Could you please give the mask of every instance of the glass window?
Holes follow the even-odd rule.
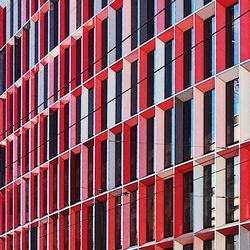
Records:
[[[142,44],[154,36],[154,7],[155,1],[153,0],[140,0],[140,28],[141,26],[140,33],[140,44]]]
[[[137,113],[138,109],[138,100],[138,83],[137,85],[138,79],[138,62],[136,59],[131,65],[131,116]]]
[[[122,118],[122,70],[121,70],[117,72],[116,73],[116,123],[120,122]]]
[[[93,136],[94,128],[94,89],[93,87],[88,90],[88,136],[89,138]]]
[[[214,36],[215,28],[215,17],[213,16],[204,21],[204,78],[207,78],[215,74],[215,34]]]
[[[88,250],[92,250],[93,248],[93,206],[89,206],[91,207],[88,207]]]
[[[146,201],[147,201],[146,209],[147,225],[146,229],[147,235],[147,242],[155,240],[154,239],[154,233],[155,227],[154,222],[155,218],[154,201],[154,194],[155,196],[154,189],[154,183],[153,185],[147,186],[147,197]]]
[[[232,158],[226,159],[226,222],[228,223],[239,220],[239,157],[237,156]]]
[[[108,20],[106,17],[106,19],[102,21],[102,58],[101,56],[102,60],[102,68],[103,70],[106,66],[107,68],[107,55],[108,43],[107,38],[108,40]]]
[[[137,179],[137,125],[136,125],[132,127],[130,129],[130,181]]]
[[[81,116],[81,95],[76,97],[76,144],[80,143],[81,141],[81,119],[82,121]]]
[[[169,178],[171,179],[166,179],[164,182],[164,237],[169,237],[173,235],[173,178]]]
[[[203,218],[204,228],[207,228],[215,225],[215,196],[214,198],[215,192],[215,165],[210,165],[205,167],[204,166],[203,183]]]
[[[94,161],[94,157],[93,152],[94,154],[93,145],[91,145],[88,149],[88,197],[92,197],[93,195],[93,180],[94,176],[93,173],[94,165],[93,167]]]
[[[138,0],[131,0],[131,50],[135,49],[137,47],[138,41],[138,9]]]
[[[187,244],[189,245],[184,245],[183,248],[183,250],[193,250],[193,244]]]
[[[173,166],[174,162],[174,124],[173,126],[174,118],[174,113],[173,109],[169,109],[171,110],[166,110],[164,114],[165,118],[164,125],[164,166],[166,168]]]
[[[76,3],[76,28],[80,27],[82,22],[82,0],[77,0]]]
[[[58,137],[57,139],[58,131],[58,111],[54,111],[50,110],[49,121],[49,153],[50,159],[57,155],[58,145]]]
[[[120,197],[115,197],[115,249],[120,249],[122,248],[121,243],[121,208],[122,206],[121,201],[121,197],[119,196]]]
[[[58,28],[58,19],[59,15],[58,14],[59,10],[58,1],[50,1],[50,50],[52,50],[56,45],[57,47],[58,41],[58,33],[59,35]]]
[[[4,49],[3,48],[0,52],[0,96],[6,89],[6,50]]]
[[[148,175],[153,173],[154,171],[154,117],[153,117],[147,120],[147,173]]]
[[[189,15],[194,11],[195,7],[195,0],[183,0],[184,6],[184,17],[185,17]]]
[[[174,89],[174,40],[169,40],[165,45],[165,98],[167,98],[174,94]]]
[[[65,67],[64,78],[64,83],[63,81],[64,86],[64,90],[65,94],[69,92],[69,86],[70,82],[69,84],[70,74],[70,52],[69,47],[65,49],[64,54]]]
[[[88,76],[89,78],[93,76],[94,72],[94,28],[92,29],[88,32]]]
[[[59,97],[59,90],[58,92],[59,86],[59,82],[58,84],[59,76],[59,59],[57,55],[54,59],[54,80],[53,78],[54,82],[54,94],[53,92],[54,101],[57,101]],[[67,84],[68,84],[68,82],[64,83]]]
[[[137,190],[136,190],[130,193],[130,246],[138,245],[137,244]]]
[[[165,28],[167,28],[174,24],[174,9],[175,11],[174,7],[175,5],[174,1],[170,0],[165,0]]]
[[[101,99],[102,99],[101,102],[102,103],[101,108],[102,106],[101,110],[101,114],[102,126],[101,126],[103,131],[104,130],[107,128],[107,79],[106,79],[102,81],[101,86],[102,91],[101,96],[102,94]]]
[[[5,147],[0,147],[0,188],[4,186],[5,184],[5,172],[6,156]]]
[[[205,240],[203,244],[203,249],[206,250],[215,250],[215,243],[214,239],[210,239],[212,240]]]
[[[66,105],[65,103],[64,110],[64,150],[67,150],[69,146],[69,103],[67,103]]]
[[[69,202],[69,186],[68,188],[69,182],[69,159],[65,159],[67,160],[64,160],[64,181],[63,179],[64,185],[64,206],[68,206]]]
[[[239,4],[237,3],[233,5],[226,8],[226,67],[228,68],[234,65],[239,63],[239,27],[240,21],[238,17],[239,17]]]
[[[238,235],[233,235],[231,236],[227,236],[226,239],[226,250],[239,250],[239,239]]]
[[[105,140],[101,142],[101,191],[105,191],[107,188],[107,141]]]
[[[239,140],[239,84],[238,79],[234,79],[236,80],[231,81],[226,84],[226,141],[227,145],[231,145]]]
[[[71,204],[73,204],[79,201],[80,201],[80,195],[81,171],[81,155],[80,153],[76,154],[72,153],[71,156],[71,194]]]
[[[115,186],[117,187],[121,185],[121,181],[122,161],[122,137],[121,133],[115,135]]]
[[[80,37],[77,41],[76,39],[76,84],[79,85],[81,84],[82,73],[81,66],[82,68],[81,64],[82,52],[82,47],[81,43],[82,39]]]
[[[204,93],[204,153],[207,153],[212,151],[213,149],[214,151],[215,141],[215,93],[214,89]]]
[[[189,171],[191,172],[184,173],[183,176],[183,232],[186,233],[187,233],[193,230],[193,171]]]
[[[147,54],[147,106],[149,107],[153,105],[154,103],[154,69],[154,58],[155,54],[154,51],[152,51]]]
[[[117,61],[120,57],[121,59],[122,53],[122,33],[123,29],[122,22],[122,7],[120,8],[116,11],[116,59]]]
[[[53,167],[53,180],[52,184],[50,181],[50,185],[52,185],[53,189],[54,190],[50,190],[50,195],[53,191],[53,209],[54,211],[58,209],[58,201],[57,203],[58,197],[58,166],[56,165],[54,166]]]
[[[37,227],[31,227],[31,241],[30,239],[31,245],[31,249],[37,249],[38,245],[37,242],[38,244],[37,240],[38,238],[37,231]]]
[[[15,81],[17,81],[21,76],[21,59],[22,61],[21,52],[21,37],[15,37]],[[38,48],[38,45],[37,46]]]
[[[192,158],[193,152],[193,130],[194,126],[193,122],[193,100],[191,99],[183,103],[183,146],[183,160],[186,161]]]
[[[95,206],[95,249],[96,249],[100,250],[104,248],[105,249],[107,243],[105,242],[107,241],[106,236],[107,221],[106,210],[106,201],[102,202],[97,202]]]
[[[184,32],[184,88],[187,88],[193,85],[194,83],[194,48],[193,50],[194,42],[194,32],[193,28],[190,29]]]
[[[35,52],[35,64],[38,62],[39,58],[39,21],[38,21],[36,22],[35,23],[35,42],[34,40],[35,50],[34,48]]]

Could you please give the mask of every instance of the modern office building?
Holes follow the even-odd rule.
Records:
[[[36,249],[111,250],[117,249],[174,250],[250,250],[250,0],[0,0],[0,250]]]

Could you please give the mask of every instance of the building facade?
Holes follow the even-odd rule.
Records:
[[[102,249],[210,250],[250,250],[250,240],[250,0],[0,0],[0,249]]]

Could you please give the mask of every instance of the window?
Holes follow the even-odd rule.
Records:
[[[88,19],[90,19],[94,14],[94,2],[91,0],[87,0],[88,2]]]
[[[148,175],[153,173],[154,171],[154,117],[153,117],[147,120],[147,173]]]
[[[10,5],[9,9],[10,7],[9,11],[10,15],[9,13],[10,17],[10,37],[14,36],[13,35],[14,17],[14,0],[10,0]]]
[[[115,135],[115,186],[117,187],[121,185],[121,180],[122,162],[122,137],[121,133]]]
[[[204,77],[205,79],[215,74],[215,34],[214,36],[215,28],[215,17],[213,16],[204,21]]]
[[[213,0],[204,0],[204,5],[205,5],[212,1]]]
[[[91,207],[88,207],[87,214],[88,212],[88,250],[92,250],[93,248],[93,206],[89,206]]]
[[[174,20],[174,1],[170,0],[165,0],[165,28],[167,28],[171,26],[172,24],[173,26]]]
[[[81,139],[81,95],[76,97],[76,144],[80,143]]]
[[[167,98],[174,94],[174,90],[174,51],[174,42],[172,39],[165,44],[165,98]]]
[[[164,116],[165,121],[164,122],[164,167],[167,168],[173,166],[174,162],[174,128],[173,121],[174,123],[174,113],[173,109],[171,109],[165,111]]]
[[[226,239],[226,250],[239,250],[239,239],[238,235],[233,235],[231,236],[227,236]]]
[[[106,66],[107,68],[107,52],[108,44],[107,40],[108,30],[108,20],[106,17],[106,19],[102,21],[102,58],[101,56],[102,60],[102,68],[103,70]]]
[[[38,245],[38,241],[37,243],[38,238],[37,231],[37,227],[31,227],[31,241],[30,239],[31,245],[31,249],[34,250],[32,249],[37,249]]]
[[[95,206],[95,249],[100,250],[105,249],[106,245],[106,229],[107,225],[106,210],[106,201],[104,202],[97,202]]]
[[[17,111],[16,109],[17,115],[17,122],[14,124],[17,125],[19,128],[21,124],[21,112],[22,108],[21,97],[21,87],[18,87],[17,90]]]
[[[68,206],[69,202],[69,192],[68,188],[69,190],[68,184],[69,186],[69,159],[65,159],[67,160],[64,160],[64,181],[63,179],[64,185],[64,206]]]
[[[39,78],[38,73],[37,71],[34,76],[34,87],[33,85],[34,91],[34,97],[33,95],[34,99],[34,115],[37,115],[38,113],[38,82]],[[31,86],[31,90],[32,92],[32,88]]]
[[[130,246],[138,245],[137,244],[137,190],[136,190],[130,193]]]
[[[173,178],[169,178],[171,179],[166,179],[164,182],[164,238],[169,237],[173,235]]]
[[[192,158],[193,146],[193,100],[191,99],[183,103],[183,146],[183,160],[186,161]]]
[[[239,63],[239,23],[240,21],[238,17],[239,17],[239,5],[238,3],[233,5],[226,8],[226,67],[228,68],[238,63]]]
[[[71,194],[71,204],[73,204],[79,201],[80,201],[80,195],[81,171],[81,155],[80,153],[76,154],[72,153],[71,156]]]
[[[141,26],[140,33],[140,44],[142,44],[154,36],[154,5],[155,1],[153,0],[140,0],[140,28]]]
[[[147,238],[147,242],[155,240],[154,239],[154,231],[155,227],[154,222],[155,218],[154,203],[154,194],[155,196],[154,189],[154,183],[153,185],[147,186],[147,190],[146,213],[147,221],[146,226]]]
[[[58,137],[57,139],[58,131],[58,111],[50,111],[49,120],[49,149],[50,147],[49,153],[50,159],[57,155],[58,145]]]
[[[226,222],[228,223],[239,220],[239,169],[239,157],[237,156],[232,158],[226,159],[226,210]]]
[[[101,100],[102,98],[101,103],[102,103],[101,108],[102,106],[101,111],[102,126],[102,130],[105,130],[107,127],[107,79],[106,79],[104,80],[103,80],[101,84],[102,86],[102,91],[101,96],[102,94]]]
[[[45,170],[43,172],[43,177],[42,184],[44,189],[43,194],[43,215],[46,215],[47,213],[47,205],[48,191],[47,184],[48,176],[48,172],[49,171]]]
[[[15,81],[17,81],[21,76],[21,58],[22,60],[21,53],[21,37],[15,37],[14,44],[15,42],[15,47],[14,45],[15,51]]]
[[[88,136],[89,138],[93,136],[94,126],[94,89],[93,87],[88,90]]]
[[[107,187],[107,141],[105,140],[101,142],[101,191],[105,191]]]
[[[138,24],[138,0],[131,0],[131,50],[135,49],[137,47],[138,41],[138,32],[137,28]]]
[[[70,17],[70,0],[64,0],[64,14],[63,12],[64,16],[63,14],[64,22],[64,30],[65,34],[64,38],[68,37],[69,33],[69,29]]]
[[[117,61],[120,57],[121,59],[122,53],[122,33],[123,29],[122,22],[122,7],[120,8],[116,11],[116,59]]]
[[[94,29],[91,29],[88,33],[88,76],[89,78],[93,76],[94,70]]]
[[[203,249],[206,250],[215,250],[215,243],[213,239],[209,240],[205,240],[203,244]]]
[[[121,205],[122,207],[121,200],[121,196],[117,196],[119,197],[115,197],[115,249],[120,249],[122,248],[121,243]]]
[[[49,89],[48,82],[48,65],[47,63],[44,67],[44,89],[43,102],[44,108],[45,110],[48,106],[48,93]]]
[[[18,21],[18,29],[22,28],[21,27],[21,23],[22,25],[21,21],[22,15],[21,17],[22,9],[22,4],[21,6],[22,2],[21,0],[18,0],[18,19],[17,17]]]
[[[93,158],[94,160],[93,151],[93,145],[91,145],[88,149],[88,197],[92,197],[93,195],[93,177],[94,179],[93,170]]]
[[[183,250],[193,250],[193,244],[187,244],[189,245],[184,245],[183,248]]]
[[[68,249],[69,247],[69,210],[65,210],[67,211],[62,211],[64,212],[60,214],[64,217],[62,218],[63,222],[63,230],[61,228],[61,232],[63,231],[64,241],[64,249]]]
[[[81,26],[82,20],[82,0],[77,0],[76,3],[76,28],[79,28]]]
[[[206,153],[210,152],[214,150],[215,142],[215,93],[214,89],[204,93],[204,153]]]
[[[65,103],[64,110],[64,150],[67,150],[69,146],[69,103],[67,103],[66,105]]]
[[[70,82],[69,83],[70,75],[70,52],[69,47],[67,47],[64,52],[65,69],[64,76],[65,76],[64,79],[64,83],[63,81],[64,86],[64,90],[65,94],[69,92],[69,88]]]
[[[50,193],[53,192],[53,209],[54,211],[58,209],[58,201],[57,203],[58,197],[58,166],[57,165],[53,166],[53,183],[49,183],[52,184],[53,190],[50,191]]]
[[[59,10],[58,4],[58,0],[52,0],[54,1],[50,1],[50,50],[52,50],[56,45],[57,47],[58,41],[58,33],[59,35],[58,28],[58,14]]]
[[[5,172],[6,166],[5,168],[6,164],[6,156],[5,147],[0,147],[0,188],[1,188],[6,184],[5,181]]]
[[[184,88],[187,88],[193,85],[194,83],[194,51],[193,47],[194,39],[194,33],[193,28],[190,29],[184,32]]]
[[[54,82],[54,94],[53,92],[54,101],[57,101],[59,97],[59,85],[58,81],[59,77],[59,59],[57,55],[54,59],[54,80],[53,78]],[[69,82],[65,83],[65,84],[69,84],[67,83]]]
[[[81,43],[82,39],[80,37],[77,41],[76,39],[76,82],[77,86],[81,84],[81,78],[82,74],[81,69],[82,65],[81,67],[82,50],[81,47],[82,47]]]
[[[49,32],[48,27],[48,12],[47,12],[45,13],[44,14],[44,31],[43,35],[44,33],[44,39],[43,37],[44,41],[44,54],[45,56],[48,52],[48,36]]]
[[[236,80],[231,81],[226,84],[226,141],[227,145],[230,145],[237,142],[239,139],[239,84],[238,79],[234,79]]]
[[[130,181],[137,179],[137,125],[136,125],[132,127],[130,129]]]
[[[191,14],[194,10],[195,4],[195,0],[183,0],[184,6],[184,17],[185,17]]]
[[[37,218],[38,216],[38,175],[35,175],[34,178],[34,184],[33,188],[34,196],[34,218]]]
[[[116,123],[120,122],[122,118],[122,70],[121,70],[117,72],[116,73]]]
[[[136,59],[131,65],[131,116],[137,113],[138,109],[138,102],[137,104],[138,96],[138,85],[137,80],[138,82],[138,62]]]
[[[153,105],[154,103],[154,51],[151,51],[151,52],[147,54],[147,106],[149,107]]]
[[[4,49],[3,48],[0,52],[0,96],[6,89],[6,50]]]
[[[184,174],[183,175],[183,232],[186,233],[187,233],[193,230],[193,187],[193,171],[191,171]]]
[[[106,5],[107,7],[107,0],[101,0],[102,2],[102,7],[103,9]]]
[[[34,47],[35,53],[35,64],[38,62],[39,58],[39,21],[36,21],[35,24],[35,39],[34,43],[35,49]]]
[[[214,198],[215,192],[215,165],[209,165],[205,167],[204,166],[203,183],[203,220],[204,228],[207,228],[215,225],[215,196]]]

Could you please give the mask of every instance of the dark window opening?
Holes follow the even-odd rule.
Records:
[[[71,204],[73,204],[79,201],[80,201],[80,189],[81,169],[80,171],[81,165],[81,155],[80,153],[76,154],[72,153],[71,156],[71,194]]]
[[[106,19],[102,21],[102,58],[101,56],[102,60],[102,68],[103,70],[106,66],[107,68],[107,55],[108,43],[107,38],[108,40],[108,20],[106,17]]]
[[[173,91],[174,81],[173,76],[174,78],[174,69],[173,65],[174,55],[174,50],[173,39],[165,44],[165,98],[167,98],[173,95]]]
[[[50,111],[49,120],[49,146],[50,150],[49,151],[49,155],[50,159],[51,159],[57,155],[58,145],[58,137],[57,139],[58,131],[58,111]]]
[[[94,72],[94,29],[91,29],[88,33],[88,76],[89,78],[93,76]]]
[[[21,37],[15,37],[15,81],[17,81],[21,76]]]
[[[192,28],[184,32],[184,88],[187,88],[191,86],[192,84],[193,79],[192,78],[193,73],[192,56]]]
[[[137,113],[137,109],[138,103],[137,104],[138,96],[138,86],[137,82],[138,78],[138,62],[136,59],[131,65],[131,116]]]
[[[79,28],[81,26],[82,20],[82,0],[77,0],[76,3],[76,28]]]
[[[138,245],[137,244],[137,190],[136,190],[130,193],[130,246]]]
[[[88,136],[89,138],[93,136],[94,128],[94,88],[92,88],[88,90]]]
[[[172,116],[172,109],[168,110],[166,110],[164,114],[165,121],[164,122],[164,167],[167,168],[172,166],[173,164],[173,156],[172,158],[173,152],[173,145],[172,136],[173,130],[172,125],[173,121]]]
[[[94,244],[93,239],[93,206],[89,206],[91,207],[88,207],[87,214],[88,212],[88,250],[93,250],[93,242]]]
[[[81,59],[82,57],[81,46],[82,48],[81,43],[82,39],[80,37],[77,41],[76,39],[76,82],[77,86],[81,84],[82,73],[81,70]]]
[[[122,207],[121,201],[121,197],[119,196],[120,197],[115,197],[115,249],[120,249],[122,248],[121,241],[121,210],[121,205]]]
[[[58,36],[59,32],[58,27],[58,14],[59,10],[58,4],[58,0],[54,0],[50,2],[50,50],[51,50],[58,45]]]
[[[105,140],[101,142],[101,190],[104,191],[107,189],[107,141]]]
[[[135,49],[137,47],[138,41],[138,32],[137,28],[138,24],[138,0],[131,0],[131,50]]]
[[[183,232],[186,233],[191,232],[193,229],[193,171],[191,171],[184,174],[183,175]]]
[[[81,95],[76,97],[76,144],[80,143],[81,139]]]
[[[154,222],[155,218],[154,201],[154,194],[155,196],[154,189],[154,183],[153,185],[147,186],[147,199],[146,212],[147,222],[146,224],[147,242],[155,240],[154,239],[154,231],[155,227]]]
[[[69,103],[67,103],[66,105],[65,103],[64,110],[64,150],[67,150],[69,147]]]
[[[130,181],[136,180],[137,178],[137,125],[136,125],[130,128]]]
[[[101,108],[102,106],[101,110],[101,114],[102,126],[101,126],[103,131],[104,130],[107,128],[107,79],[106,79],[102,81],[101,86],[102,91],[101,96],[102,94],[101,99],[102,99],[101,102],[102,103]]]
[[[154,51],[151,51],[151,52],[147,54],[147,106],[149,107],[153,105],[154,103]]]
[[[122,7],[120,8],[116,11],[116,59],[117,61],[120,57],[121,59],[122,53],[122,33],[123,29],[122,24]]]
[[[94,157],[93,152],[93,145],[88,148],[88,197],[92,197],[93,195],[93,177],[94,179],[93,170]]]
[[[153,173],[154,171],[154,117],[153,117],[147,120],[147,173],[148,175]]]
[[[6,89],[6,50],[4,49],[0,51],[0,96]]]
[[[173,178],[169,178],[171,179],[166,179],[164,182],[164,238],[169,237],[173,235]]]
[[[122,157],[121,152],[122,154],[122,138],[121,133],[115,135],[115,186],[117,187],[121,185],[121,174],[122,168],[121,170],[122,164],[122,160],[121,162]]]
[[[116,123],[120,122],[122,118],[122,70],[121,70],[117,72],[116,73]]]

